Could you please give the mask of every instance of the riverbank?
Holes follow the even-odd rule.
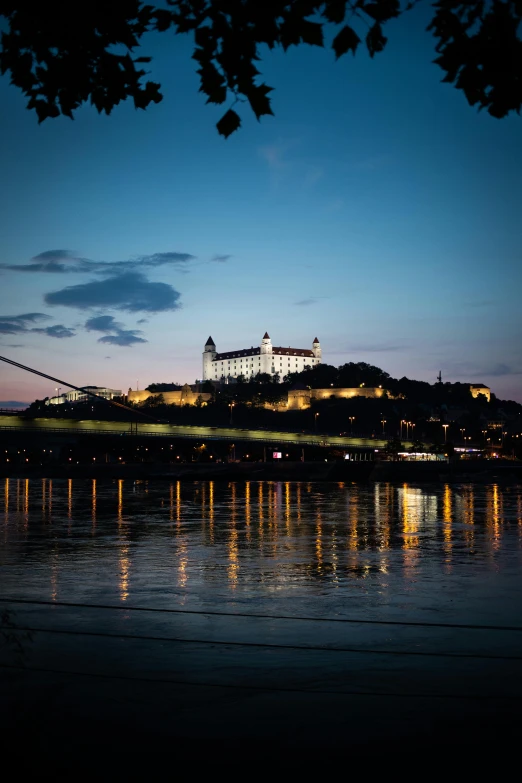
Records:
[[[342,461],[332,462],[237,462],[213,464],[203,463],[146,463],[124,464],[99,463],[90,465],[3,466],[0,472],[1,478],[38,479],[92,479],[169,480],[258,481],[320,481],[437,482],[522,483],[522,463],[507,461],[477,460],[451,463],[439,462]]]

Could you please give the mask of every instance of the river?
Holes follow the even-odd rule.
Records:
[[[147,714],[147,726],[161,735],[167,725],[187,738],[242,736],[245,742],[260,736],[279,742],[322,742],[337,747],[348,731],[354,743],[365,743],[364,721],[371,720],[375,737],[419,732],[419,720],[434,731],[441,721],[490,720],[492,714],[510,715],[509,705],[520,707],[522,659],[522,620],[522,486],[476,485],[417,485],[274,482],[178,482],[6,479],[0,486],[0,596],[19,629],[32,629],[32,639],[23,642],[23,662],[14,650],[3,650],[9,664],[42,670],[37,674],[20,673],[21,682],[37,676],[40,688],[67,687],[68,708],[80,722],[97,710],[96,683],[104,677],[104,693],[113,688],[108,711],[119,725],[132,714],[133,725]],[[127,689],[130,678],[136,679],[131,700]]]

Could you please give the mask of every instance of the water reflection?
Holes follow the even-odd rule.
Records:
[[[173,583],[184,595],[201,588],[202,583],[226,584],[229,591],[261,583],[273,589],[288,589],[297,583],[324,583],[343,589],[359,580],[373,580],[384,590],[392,577],[414,583],[429,564],[448,576],[476,560],[476,556],[497,571],[500,560],[522,554],[522,491],[521,487],[450,485],[422,487],[409,485],[305,484],[289,482],[170,482],[154,484],[120,480],[112,483],[100,481],[6,479],[1,485],[4,513],[4,544],[1,552],[3,573],[12,576],[16,590],[32,568],[46,568],[47,591],[56,600],[64,569],[74,569],[81,562],[95,585],[101,573],[113,585],[120,600],[129,602],[137,570],[147,568],[146,578],[161,567],[165,584]]]

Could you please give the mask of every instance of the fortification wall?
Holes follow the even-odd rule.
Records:
[[[379,387],[367,387],[339,388],[331,387],[322,389],[292,390],[288,392],[288,409],[293,410],[309,408],[313,401],[329,399],[349,399],[355,397],[361,397],[373,399],[377,399],[381,398],[386,394],[390,399],[392,396],[388,391]]]

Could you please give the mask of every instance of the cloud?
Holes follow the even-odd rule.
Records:
[[[8,265],[4,264],[0,265],[0,269],[21,272],[66,273],[70,272],[83,271],[83,267],[94,262],[79,257],[71,251],[62,249],[45,251],[32,258],[30,264],[14,264]]]
[[[89,273],[107,275],[112,275],[135,271],[139,272],[144,268],[154,268],[165,265],[182,267],[196,258],[192,254],[173,251],[155,253],[148,255],[141,255],[121,261],[95,261],[81,257],[72,251],[62,249],[45,251],[32,258],[30,264],[1,264],[0,269],[11,271],[30,273],[49,273],[56,274],[79,273]]]
[[[382,344],[357,344],[349,347],[345,352],[348,353],[374,353],[393,352],[406,350],[408,346],[404,345]]]
[[[139,335],[143,334],[140,330],[128,330],[124,328],[122,324],[116,321],[113,316],[102,315],[89,318],[85,324],[85,328],[89,331],[96,331],[105,333],[105,336],[98,339],[99,343],[121,346],[130,346],[134,344],[149,342]]]
[[[215,254],[211,260],[214,262],[218,262],[222,263],[227,262],[232,256],[229,254],[223,255]]]
[[[292,139],[258,147],[257,151],[259,155],[266,163],[275,184],[280,184],[283,178],[292,177],[302,185],[306,187],[313,187],[325,174],[325,169],[322,164],[304,159],[303,155],[299,156],[299,148],[302,142],[298,139]]]
[[[28,325],[38,322],[38,321],[50,319],[51,317],[42,313],[25,313],[27,314],[0,316],[0,334],[17,334],[29,331]]]
[[[271,170],[279,170],[285,167],[287,163],[284,159],[285,154],[290,146],[290,144],[276,143],[275,144],[262,146],[258,150],[259,154],[266,162]]]
[[[477,301],[473,301],[465,302],[463,303],[465,307],[478,308],[486,307],[495,304],[494,300],[479,300]]]
[[[59,324],[43,328],[34,328],[28,331],[35,333],[46,334],[47,336],[59,339],[68,338],[75,336],[76,332],[72,329]]]
[[[85,322],[85,328],[89,331],[111,332],[121,328],[121,324],[117,322],[113,316],[105,315],[92,317]]]
[[[475,372],[474,375],[483,375],[497,377],[516,375],[522,375],[522,369],[513,366],[506,363],[497,363],[491,366],[483,368],[480,372]]]
[[[148,281],[145,275],[135,272],[128,272],[99,281],[93,281],[68,287],[45,295],[45,302],[50,305],[58,305],[80,309],[87,309],[99,307],[111,308],[122,311],[133,312],[159,312],[179,309],[181,306],[179,302],[180,294],[169,284]]]
[[[118,263],[127,264],[132,263],[141,266],[155,267],[167,264],[184,264],[195,259],[195,256],[187,253],[171,252],[156,253],[151,255],[145,255],[137,257],[134,261],[122,262],[116,262]]]
[[[299,306],[307,306],[315,304],[319,301],[319,298],[314,297],[310,297],[305,299],[294,302],[294,305]]]
[[[137,343],[147,343],[147,340],[139,336],[142,333],[138,330],[123,330],[119,329],[115,334],[109,335],[99,338],[98,342],[100,343],[121,346],[130,346]]]

